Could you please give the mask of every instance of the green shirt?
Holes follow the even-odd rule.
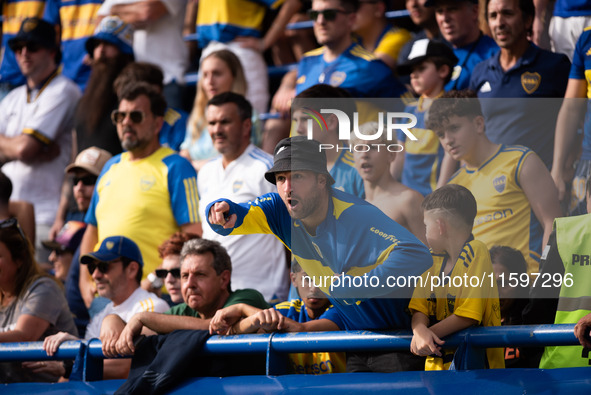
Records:
[[[253,289],[244,289],[242,290],[238,290],[231,292],[223,307],[227,307],[236,304],[243,303],[257,308],[266,309],[270,307],[264,299],[261,293]],[[200,318],[200,314],[185,303],[181,303],[181,304],[174,306],[164,313],[165,314],[183,316],[188,316]]]

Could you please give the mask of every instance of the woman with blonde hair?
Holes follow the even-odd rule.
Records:
[[[208,132],[205,116],[206,103],[215,95],[229,91],[243,95],[247,94],[247,85],[243,68],[238,57],[228,50],[220,50],[211,53],[201,61],[200,74],[195,102],[189,118],[186,137],[181,147],[181,155],[191,160],[197,172],[205,162],[218,154],[214,147]]]

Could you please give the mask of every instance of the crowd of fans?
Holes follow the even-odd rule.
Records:
[[[0,342],[41,341],[50,356],[64,340],[100,337],[106,357],[135,354],[138,335],[165,335],[182,328],[224,334],[277,331],[378,330],[413,329],[411,352],[291,354],[289,368],[296,373],[320,373],[449,369],[454,352],[444,348],[444,337],[467,327],[574,322],[582,344],[590,344],[589,266],[591,175],[591,124],[587,113],[591,42],[591,6],[584,1],[557,0],[553,11],[542,1],[523,0],[406,0],[405,5],[381,0],[198,1],[194,0],[77,0],[66,6],[58,0],[21,1],[2,2],[2,59],[0,75]],[[590,364],[582,347],[534,349],[488,349],[482,367],[564,367]],[[382,134],[384,122],[365,122],[344,138],[339,117],[333,112],[319,117],[324,104],[350,115],[371,107],[363,99],[390,99],[416,121],[406,130]],[[353,292],[344,285],[349,278],[369,275],[384,281],[389,276],[455,277],[489,275],[497,280],[476,288],[443,282],[440,287],[364,287]],[[1,363],[0,382],[66,380],[72,372],[72,361]],[[104,378],[137,377],[129,359],[105,360]],[[207,371],[213,374],[243,374],[257,370],[258,363],[223,362]],[[294,63],[280,81],[269,81],[268,67]],[[385,12],[405,6],[410,18],[388,20]],[[199,69],[194,92],[184,79],[191,68]],[[288,22],[313,22],[313,29],[286,30]],[[197,35],[198,52],[193,41],[183,40],[188,33]],[[545,278],[561,282],[545,290]]]

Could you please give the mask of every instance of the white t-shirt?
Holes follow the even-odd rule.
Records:
[[[26,85],[20,86],[9,93],[0,104],[0,135],[14,137],[27,133],[45,144],[56,143],[60,149],[60,155],[51,161],[25,163],[17,160],[9,162],[2,166],[2,171],[11,179],[13,186],[11,199],[28,201],[34,204],[36,224],[53,224],[58,208],[65,168],[69,163],[71,155],[73,122],[76,105],[81,96],[80,90],[76,84],[62,75],[57,75],[50,80],[46,86],[28,93]]]
[[[272,166],[273,162],[271,155],[250,144],[242,155],[232,162],[224,169],[222,165],[222,158],[219,157],[205,164],[198,174],[198,189],[200,197],[199,207],[203,230],[203,238],[218,241],[227,249],[232,261],[232,272],[231,283],[232,289],[252,288],[261,292],[267,301],[274,299],[286,300],[289,288],[289,278],[283,244],[273,235],[254,234],[222,236],[214,232],[204,219],[206,206],[213,201],[222,198],[230,199],[235,202],[246,202],[254,199],[261,195],[275,191],[275,186],[264,179],[264,173]]]
[[[184,84],[184,75],[189,65],[189,59],[188,50],[183,38],[182,31],[185,15],[187,0],[159,0],[166,8],[168,13],[156,20],[148,23],[145,29],[135,29],[134,36],[133,48],[136,61],[147,62],[155,64],[162,68],[164,75],[164,84],[168,84],[175,79],[177,83]],[[111,12],[111,6],[138,3],[143,0],[105,0],[97,14],[101,16],[109,16]]]
[[[103,310],[91,318],[86,330],[85,340],[99,337],[101,325],[104,318],[110,314],[117,314],[122,320],[126,322],[135,314],[141,312],[152,312],[163,313],[169,309],[168,304],[154,294],[138,287],[124,302],[117,306],[113,306],[113,302],[108,303]]]

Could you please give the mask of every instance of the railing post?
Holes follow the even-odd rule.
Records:
[[[287,360],[288,356],[284,353],[280,353],[273,350],[273,343],[272,345],[273,338],[276,333],[275,332],[270,334],[268,341],[266,353],[266,376],[275,376],[279,375],[286,374]]]
[[[92,355],[90,351],[92,343],[96,343],[100,344],[100,340],[96,339],[91,339],[86,343],[82,343],[83,373],[83,381],[99,381],[103,379],[103,357],[96,357]]]

